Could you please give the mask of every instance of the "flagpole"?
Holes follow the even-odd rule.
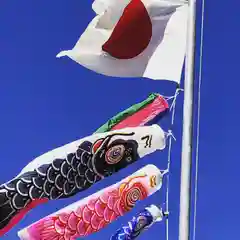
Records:
[[[191,179],[192,146],[193,120],[193,98],[194,76],[194,67],[195,45],[195,31],[196,9],[196,0],[189,0],[188,3],[189,7],[188,14],[188,28],[186,57],[185,68],[184,94],[183,125],[182,148],[181,169],[181,175],[180,198],[180,205],[179,228],[179,240],[190,240],[190,215]]]

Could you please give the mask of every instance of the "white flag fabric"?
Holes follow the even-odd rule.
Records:
[[[93,4],[93,8],[97,15],[90,23],[72,50],[62,51],[56,57],[67,56],[83,66],[91,70],[104,75],[115,77],[144,77],[156,80],[171,80],[180,83],[181,75],[186,49],[187,21],[187,12],[188,6],[180,1],[166,0],[115,0],[111,1],[107,0],[96,0]]]

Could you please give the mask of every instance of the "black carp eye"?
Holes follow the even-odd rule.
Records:
[[[111,147],[106,153],[105,157],[105,161],[109,164],[115,164],[121,161],[124,156],[125,150],[125,149],[124,145],[118,145]]]
[[[126,158],[127,163],[128,162],[131,162],[132,161],[132,157],[130,156]]]

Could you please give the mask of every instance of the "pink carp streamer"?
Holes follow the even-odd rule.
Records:
[[[18,236],[23,240],[74,240],[80,237],[85,237],[92,233],[97,232],[116,219],[132,209],[135,205],[137,201],[142,200],[154,193],[162,187],[162,178],[163,176],[158,168],[153,165],[148,165],[123,180],[92,195],[84,199],[74,203],[34,223],[18,232]]]

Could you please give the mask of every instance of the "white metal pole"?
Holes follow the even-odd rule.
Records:
[[[190,189],[191,187],[191,173],[192,151],[192,144],[193,122],[193,97],[194,67],[195,45],[195,31],[196,9],[196,0],[189,0],[188,3],[189,7],[188,14],[188,23],[187,44],[185,70],[184,94],[183,125],[182,148],[181,171],[180,203],[179,229],[179,240],[189,240],[190,236],[190,201],[191,193]]]

